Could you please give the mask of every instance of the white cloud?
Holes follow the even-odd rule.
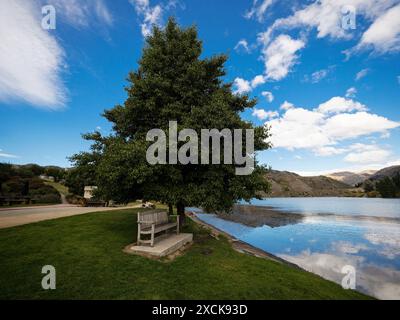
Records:
[[[236,88],[234,91],[235,94],[242,94],[250,92],[252,89],[249,81],[245,80],[241,78],[237,77],[234,81],[234,85]]]
[[[323,79],[328,75],[328,70],[326,69],[321,69],[323,70],[319,70],[313,73],[312,72],[311,78],[311,82],[313,83],[317,83],[321,81]]]
[[[400,85],[400,76],[397,76],[397,80],[399,85]]]
[[[164,11],[161,5],[150,6],[150,0],[128,0],[135,8],[136,13],[141,16],[143,20],[141,24],[141,31],[143,36],[146,37],[150,35],[152,31],[152,25],[161,25],[162,16]]]
[[[326,156],[339,155],[344,153],[348,150],[344,148],[340,148],[329,146],[323,146],[325,147],[320,147],[313,149],[313,151],[317,156],[328,157]]]
[[[285,29],[305,27],[310,29],[317,28],[317,38],[323,38],[328,36],[335,39],[348,39],[352,37],[352,30],[349,31],[342,27],[342,17],[343,19],[342,9],[345,5],[355,7],[357,16],[363,16],[369,20],[373,20],[385,13],[387,9],[391,7],[398,0],[388,0],[384,1],[380,0],[323,0],[316,1],[294,12],[294,14],[285,18],[277,19],[273,24],[261,37],[265,39],[271,38],[273,32],[279,29]]]
[[[374,133],[383,133],[388,130],[396,128],[400,126],[400,123],[392,121],[384,117],[378,115],[365,112],[359,112],[352,114],[348,113],[338,114],[325,119],[323,129],[331,139],[342,140],[368,135]]]
[[[352,150],[344,159],[344,161],[352,163],[367,164],[380,163],[388,160],[388,159],[391,154],[391,152],[376,145],[369,145],[358,143],[353,145],[348,149]]]
[[[248,19],[255,17],[259,22],[263,22],[264,15],[267,10],[272,4],[274,0],[263,0],[259,1],[257,0],[253,0],[253,4],[251,9],[247,12],[246,11],[245,17]]]
[[[288,110],[294,108],[294,105],[291,103],[287,101],[283,101],[285,102],[281,104],[280,109],[283,110],[287,111]]]
[[[267,101],[271,103],[274,99],[274,97],[272,93],[272,92],[267,91],[263,91],[261,94],[267,99]]]
[[[33,2],[20,0],[0,1],[0,101],[7,102],[16,100],[23,101],[36,106],[51,109],[57,109],[63,106],[66,100],[66,90],[61,79],[61,70],[65,66],[64,57],[64,52],[54,36],[49,32],[42,29],[40,22],[42,18],[40,8]]]
[[[302,176],[311,176],[328,175],[337,172],[352,172],[359,173],[367,171],[376,171],[386,167],[395,166],[400,165],[400,159],[396,160],[390,160],[385,162],[379,163],[358,164],[354,164],[349,167],[340,167],[327,170],[309,171],[292,171]]]
[[[350,87],[352,88],[347,89],[346,94],[345,93],[346,98],[353,98],[355,97],[357,93],[357,89],[354,87]]]
[[[253,111],[252,115],[256,117],[261,120],[270,119],[274,118],[279,116],[279,113],[275,111],[265,111],[264,109],[260,109],[254,108]]]
[[[271,128],[272,137],[270,139],[274,146],[290,150],[299,149],[308,149],[312,151],[317,155],[329,155],[340,154],[345,152],[344,148],[336,146],[339,142],[378,133],[385,133],[392,129],[399,127],[400,123],[393,121],[381,116],[362,111],[366,107],[357,102],[341,98],[327,101],[314,110],[310,110],[303,108],[294,107],[288,108],[286,112],[281,116],[266,122]],[[335,100],[346,103],[336,105],[331,102]]]
[[[361,70],[356,74],[355,79],[357,81],[363,78],[368,74],[370,70],[367,68]]]
[[[296,53],[305,46],[305,42],[300,39],[293,39],[288,35],[280,35],[272,42],[268,45],[265,45],[263,49],[263,57],[265,65],[265,72],[268,79],[275,80],[281,80],[286,77],[290,70],[296,62],[298,57]]]
[[[106,5],[104,0],[67,0],[69,1],[61,0],[40,0],[42,5],[49,4],[54,5],[57,11],[56,11],[59,16],[71,25],[77,28],[88,27],[93,24],[105,24],[109,26],[113,24],[114,19],[112,15]]]
[[[96,1],[95,2],[95,11],[98,17],[107,24],[110,25],[114,24],[113,23],[113,17],[106,6],[102,0],[98,0]]]
[[[380,53],[399,51],[400,49],[400,4],[391,8],[384,13],[375,20],[370,27],[366,30],[362,36],[360,41],[354,50],[361,50],[372,47],[375,52]]]
[[[1,148],[0,150],[0,158],[18,158],[18,156],[12,154],[6,153],[5,154]]]
[[[257,75],[250,81],[244,79],[239,77],[235,78],[234,83],[233,83],[236,88],[234,92],[236,94],[241,94],[250,92],[254,89],[260,85],[264,84],[266,82],[266,78],[262,75]]]
[[[362,104],[351,99],[347,99],[342,97],[334,97],[329,100],[319,105],[317,111],[324,113],[333,113],[331,114],[338,113],[346,112],[359,111],[367,111],[366,107]]]
[[[398,51],[400,48],[400,12],[398,0],[319,0],[306,5],[289,16],[275,20],[273,24],[264,32],[260,33],[258,37],[260,42],[265,46],[272,40],[276,31],[297,28],[301,28],[303,35],[307,34],[312,29],[317,29],[317,38],[329,37],[333,39],[343,39],[347,40],[353,38],[357,33],[349,28],[342,28],[342,20],[344,16],[341,9],[347,6],[355,8],[357,28],[364,27],[360,22],[363,18],[363,24],[370,24],[369,28],[365,31],[359,43],[355,48],[343,51],[348,57],[355,51],[372,46],[375,52],[381,53],[393,51]]]
[[[251,51],[248,43],[246,39],[241,39],[236,45],[233,50],[240,51],[240,48],[242,48],[246,51],[244,52],[250,53]]]
[[[251,85],[253,89],[260,85],[264,84],[266,82],[266,78],[262,75],[259,75],[255,76],[251,82]]]

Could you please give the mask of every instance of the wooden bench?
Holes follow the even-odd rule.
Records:
[[[176,228],[177,235],[179,232],[179,217],[176,215],[168,215],[167,211],[163,211],[151,210],[153,211],[138,212],[138,224],[137,245],[145,244],[149,244],[153,247],[154,245],[155,235],[161,232],[166,231],[170,229]],[[150,240],[142,240],[140,235],[150,235]],[[175,219],[175,221],[171,221],[171,217]]]

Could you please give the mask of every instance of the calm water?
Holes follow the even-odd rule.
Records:
[[[353,266],[356,271],[356,289],[382,299],[400,299],[400,199],[329,198],[273,198],[251,201],[251,205],[267,206],[288,213],[299,213],[304,214],[304,218],[295,223],[273,228],[266,225],[254,228],[237,223],[223,220],[214,215],[205,214],[198,210],[198,217],[204,221],[230,234],[239,239],[298,265],[327,279],[341,283],[344,276],[341,271],[344,266]]]

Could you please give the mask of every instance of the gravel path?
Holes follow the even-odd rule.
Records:
[[[4,208],[0,208],[0,229],[46,220],[54,219],[71,216],[89,213],[93,212],[106,211],[118,210],[131,208],[135,208],[135,206],[123,207],[110,207],[106,208],[102,207],[83,207],[66,204],[59,204],[61,205],[42,206],[26,207]]]

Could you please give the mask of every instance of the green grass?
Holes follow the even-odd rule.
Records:
[[[309,273],[289,267],[279,263],[239,253],[233,250],[226,239],[215,240],[204,230],[192,223],[187,226],[185,231],[193,232],[195,241],[192,247],[183,255],[171,262],[161,262],[123,253],[122,249],[136,238],[136,209],[131,209],[70,217],[0,230],[0,299],[363,299],[368,297],[356,292],[343,290],[340,286]],[[57,290],[44,291],[41,287],[41,267],[49,264],[55,266],[57,273]]]
[[[44,183],[47,185],[49,185],[56,189],[59,193],[65,196],[68,195],[69,192],[67,187],[59,183],[50,181],[45,181]]]

